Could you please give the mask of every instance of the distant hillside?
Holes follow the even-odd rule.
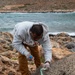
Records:
[[[65,11],[66,10],[70,11],[71,10],[75,11],[75,0],[0,0],[0,11],[18,11],[25,12],[23,11],[32,12],[43,12],[47,11],[46,12],[48,11],[61,10],[59,11],[64,10]]]

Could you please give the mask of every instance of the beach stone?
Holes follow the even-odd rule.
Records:
[[[15,73],[11,71],[9,71],[8,75],[15,75]]]
[[[67,47],[69,49],[75,48],[75,42],[71,42],[69,43],[64,47]]]
[[[75,52],[75,48],[73,48],[68,51]]]

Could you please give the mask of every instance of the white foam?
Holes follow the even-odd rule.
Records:
[[[65,33],[71,36],[75,36],[75,32],[49,32],[49,34],[57,35],[57,34],[61,33]]]

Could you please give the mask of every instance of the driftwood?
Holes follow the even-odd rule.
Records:
[[[50,68],[48,71],[43,71],[43,75],[75,75],[75,54],[71,54],[73,55],[70,55],[64,58],[53,63],[51,63]],[[40,72],[41,67],[39,67],[34,74],[31,75],[41,75]]]

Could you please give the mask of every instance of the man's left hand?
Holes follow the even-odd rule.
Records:
[[[50,66],[51,65],[47,62],[43,65],[43,69],[44,68],[47,70],[49,70]]]

